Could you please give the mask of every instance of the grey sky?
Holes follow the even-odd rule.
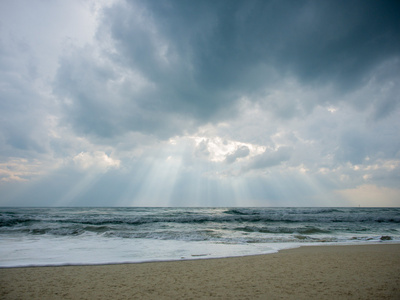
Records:
[[[58,205],[227,206],[288,206],[400,206],[400,156],[400,4],[395,1],[91,1],[2,1],[0,3],[0,205]]]

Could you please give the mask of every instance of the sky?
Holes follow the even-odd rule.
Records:
[[[97,0],[15,0],[0,2],[0,206],[400,206],[400,3],[396,1],[351,0],[317,1],[234,0],[202,1],[167,0],[163,1]]]

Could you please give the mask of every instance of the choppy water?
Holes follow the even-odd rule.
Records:
[[[400,242],[400,208],[0,208],[0,266],[11,266],[112,263],[216,257],[270,253],[281,249],[311,244],[352,243],[381,243]]]

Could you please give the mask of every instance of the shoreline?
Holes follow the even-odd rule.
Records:
[[[320,243],[298,244],[288,247],[284,248],[276,249],[270,252],[259,253],[251,254],[235,255],[227,256],[208,256],[211,254],[193,254],[189,257],[184,257],[173,259],[160,259],[137,261],[127,261],[115,262],[83,263],[72,263],[34,264],[3,266],[0,265],[0,270],[5,269],[24,268],[61,267],[65,267],[102,266],[117,265],[136,264],[157,263],[178,262],[189,261],[206,260],[225,259],[245,257],[269,255],[281,253],[283,251],[299,249],[305,247],[305,248],[312,247],[329,247],[352,246],[386,245],[400,245],[400,241],[386,241],[382,243],[382,241],[376,241],[374,242],[368,242],[352,243],[348,242],[340,243],[336,242],[332,243]]]
[[[221,258],[209,258],[118,264],[50,266],[30,267],[9,267],[0,269],[0,299],[124,299],[129,298],[152,299],[197,299],[201,298],[238,299],[331,299],[339,297],[343,299],[400,299],[400,244],[395,243],[377,244],[310,246],[282,250],[277,253]]]

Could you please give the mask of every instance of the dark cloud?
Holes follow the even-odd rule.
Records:
[[[100,62],[90,56],[91,49],[84,49],[72,56],[64,58],[58,71],[55,84],[55,91],[63,97],[64,122],[70,123],[79,134],[92,135],[108,138],[120,136],[129,131],[135,131],[156,136],[162,138],[168,138],[174,134],[182,133],[189,128],[191,122],[186,116],[173,111],[164,110],[160,105],[161,91],[156,91],[151,87],[146,86],[137,88],[139,78],[117,72],[125,72],[125,70],[115,70],[113,64]],[[182,121],[188,127],[184,128]]]
[[[399,55],[400,43],[397,37],[400,29],[399,12],[399,4],[395,1],[388,1],[381,3],[374,1],[326,1],[322,2],[304,1],[282,2],[270,1],[204,1],[197,5],[183,1],[169,1],[161,5],[156,2],[142,2],[156,27],[171,44],[179,57],[189,55],[190,62],[194,66],[196,82],[210,89],[233,89],[232,85],[245,81],[244,86],[248,87],[248,76],[259,64],[272,65],[281,72],[293,72],[303,81],[323,80],[339,82],[344,85],[359,82],[364,76],[365,72],[378,63],[391,57]],[[134,36],[130,37],[120,42],[134,44]],[[118,24],[124,20],[119,19]]]
[[[249,148],[246,146],[239,146],[233,153],[226,156],[225,162],[229,164],[230,164],[234,162],[239,158],[243,158],[248,156],[250,152]]]
[[[184,128],[233,117],[238,113],[236,103],[242,96],[263,95],[285,76],[294,76],[300,83],[313,86],[319,84],[336,85],[342,92],[354,89],[368,80],[371,70],[387,60],[400,56],[400,42],[398,38],[400,27],[399,4],[395,1],[325,1],[321,2],[307,1],[280,2],[274,1],[202,1],[194,3],[185,1],[130,1],[117,3],[104,11],[101,25],[97,36],[101,45],[108,44],[114,45],[114,51],[100,50],[100,55],[107,55],[108,63],[103,65],[91,55],[94,49],[87,49],[88,53],[77,55],[78,61],[73,57],[62,59],[57,81],[61,95],[67,95],[74,101],[68,117],[78,130],[103,136],[112,136],[125,131],[138,131],[163,137],[181,134]],[[324,103],[327,99],[320,99],[311,103],[298,103],[294,105],[287,99],[281,99],[270,107],[279,115],[290,118],[303,112],[299,107]],[[135,72],[149,84],[135,91],[129,89],[130,82],[111,91],[109,87],[110,81],[125,78],[122,72]],[[399,102],[389,98],[377,104],[377,115],[384,115]]]
[[[195,149],[194,154],[196,157],[201,158],[206,158],[210,156],[210,153],[208,149],[208,140],[204,140],[200,142]]]
[[[354,131],[348,131],[343,134],[340,138],[340,142],[339,142],[341,146],[336,153],[338,157],[336,157],[338,161],[349,162],[354,165],[361,164],[367,156],[367,152],[366,137],[360,132]]]
[[[272,151],[267,149],[265,152],[254,157],[242,168],[242,172],[247,172],[251,170],[264,169],[280,165],[282,163],[289,160],[292,154],[293,150],[291,147],[281,147]]]
[[[41,153],[47,151],[49,139],[46,134],[48,129],[48,122],[47,117],[50,115],[54,108],[48,98],[41,95],[40,91],[35,85],[37,79],[37,75],[35,65],[29,52],[29,47],[21,41],[10,41],[0,52],[0,141],[1,154],[5,156],[26,156],[28,152]]]

